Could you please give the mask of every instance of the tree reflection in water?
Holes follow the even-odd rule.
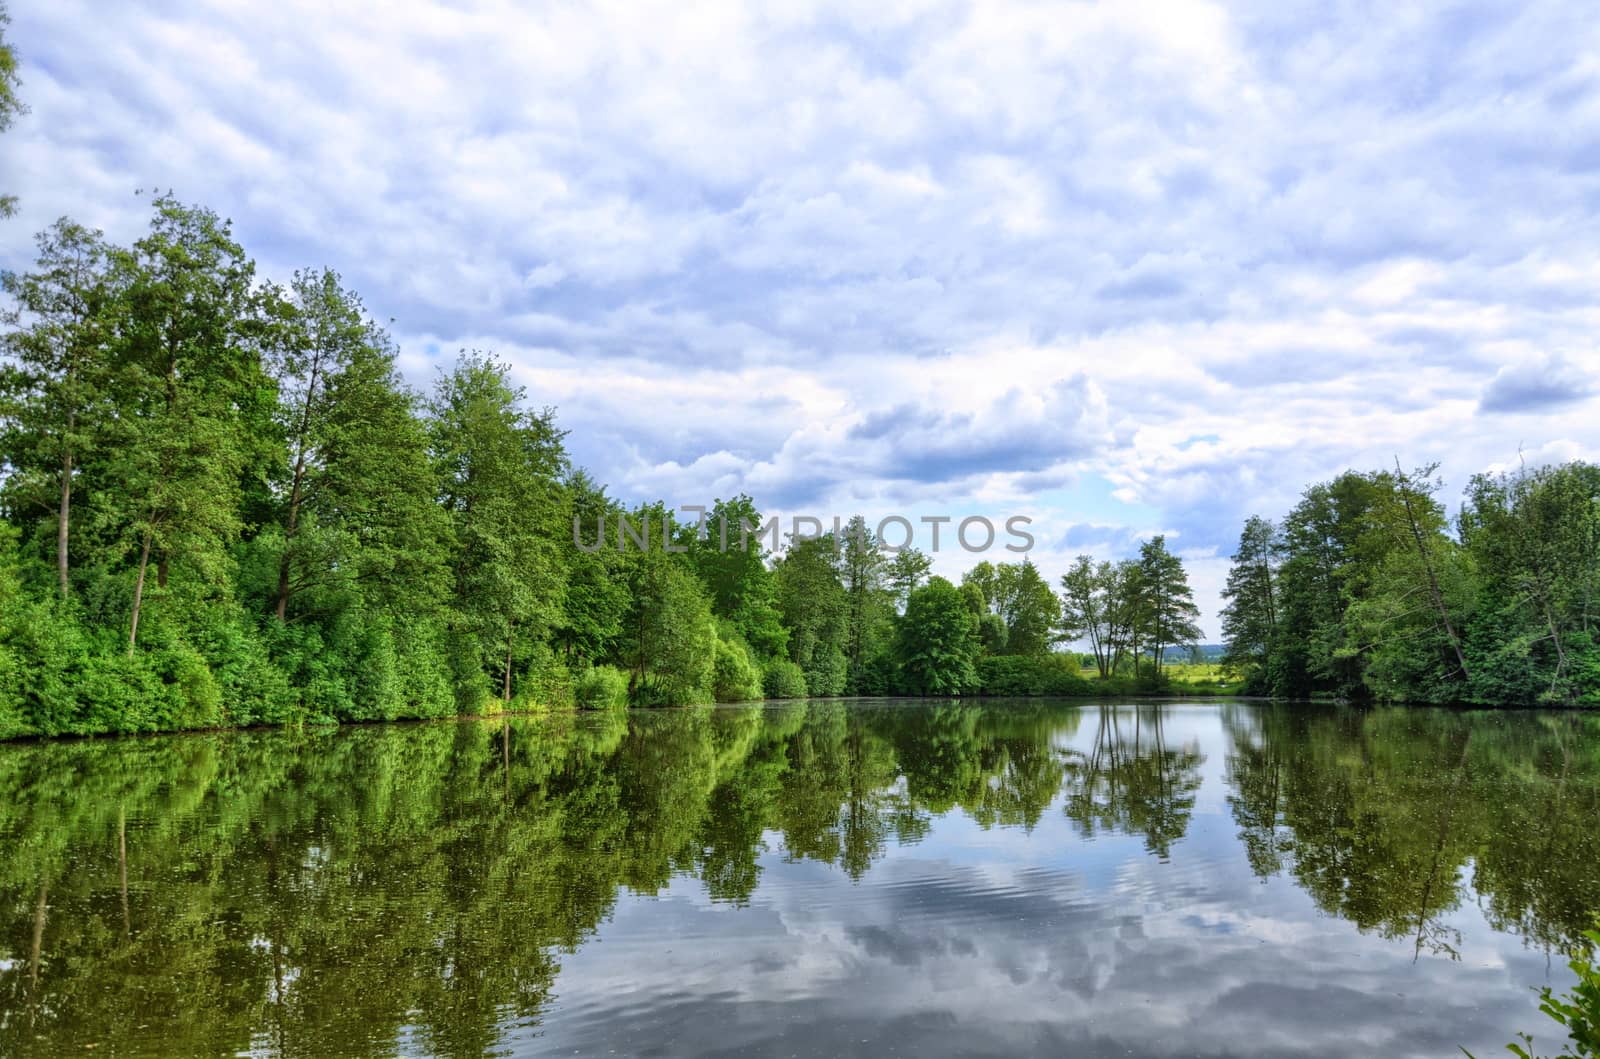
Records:
[[[296,732],[247,732],[0,747],[0,1055],[52,1054],[91,1043],[130,1054],[392,1055],[397,1047],[454,1057],[492,1053],[510,1026],[533,1024],[549,1009],[562,959],[590,940],[627,892],[651,894],[687,877],[733,908],[757,902],[764,874],[788,862],[815,862],[862,881],[893,849],[922,843],[947,818],[1026,836],[1064,818],[1081,839],[1133,835],[1160,864],[1192,826],[1206,762],[1196,724],[1226,753],[1221,778],[1244,858],[1259,877],[1288,876],[1326,912],[1426,953],[1458,950],[1449,914],[1475,899],[1492,925],[1552,951],[1571,947],[1600,901],[1600,716],[1225,705],[1187,719],[1178,737],[1172,708],[1152,705],[1085,707],[1069,703],[864,703],[820,702]]]

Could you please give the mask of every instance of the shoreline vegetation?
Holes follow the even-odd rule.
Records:
[[[1119,563],[1078,556],[1053,585],[1034,562],[977,562],[954,584],[913,548],[890,554],[860,516],[834,534],[725,549],[658,501],[626,507],[571,461],[553,409],[534,406],[502,361],[464,350],[424,395],[402,380],[396,345],[333,271],[299,271],[284,286],[265,279],[216,213],[157,195],[146,235],[125,247],[65,218],[41,234],[31,270],[5,274],[0,407],[0,738],[430,718],[566,707],[604,708],[840,696],[1254,696],[1441,704],[1592,705],[1600,700],[1600,468],[1577,462],[1472,479],[1456,517],[1448,517],[1432,468],[1349,473],[1310,488],[1280,524],[1253,517],[1244,527],[1227,585],[1221,660],[1200,653],[1199,614],[1182,560],[1158,534]],[[643,547],[580,547],[625,518],[634,525],[675,526]],[[707,506],[707,525],[764,525],[755,500],[742,494]]]

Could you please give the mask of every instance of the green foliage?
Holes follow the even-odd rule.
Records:
[[[718,499],[707,513],[704,527],[685,527],[682,535],[689,562],[709,592],[714,614],[731,622],[738,635],[758,657],[778,657],[786,652],[789,637],[776,603],[777,587],[759,536],[741,533],[744,526],[761,526],[761,517],[752,499],[744,494],[728,501]]]
[[[478,664],[462,673],[461,701],[467,705],[493,689],[509,702],[514,692],[514,672],[519,639],[538,641],[558,622],[565,583],[559,548],[566,508],[558,484],[567,462],[552,412],[533,413],[524,408],[525,393],[510,381],[508,366],[483,355],[467,354],[438,383],[431,407],[431,446],[442,508],[449,514],[454,542],[456,628],[470,636]]]
[[[755,500],[743,494],[713,502],[702,524],[678,526],[662,502],[625,509],[568,460],[563,433],[493,356],[464,351],[425,399],[403,383],[395,343],[332,271],[298,271],[284,288],[262,281],[225,218],[159,195],[146,234],[125,247],[65,218],[40,235],[32,267],[6,275],[0,410],[0,737],[430,717],[613,702],[618,671],[634,704],[683,705],[767,697],[984,693],[1017,695],[1236,690],[1240,684],[1167,672],[1200,637],[1184,564],[1158,535],[1119,563],[1076,558],[1055,592],[1032,562],[976,564],[957,587],[930,574],[930,558],[911,549],[889,556],[863,518],[770,555]],[[1347,474],[1309,489],[1278,526],[1253,518],[1242,533],[1223,613],[1230,669],[1249,691],[1381,700],[1600,704],[1600,468],[1578,463],[1473,480],[1454,537],[1430,469]],[[1054,646],[1084,640],[1100,681],[1089,690]],[[14,113],[14,60],[0,51],[0,123]],[[624,517],[650,541],[625,547]]]
[[[560,552],[566,573],[565,603],[551,636],[570,658],[585,663],[612,656],[619,641],[629,603],[626,557],[604,543],[609,531],[613,542],[622,511],[584,471],[575,471],[566,482],[567,507],[564,522],[572,526],[572,536],[563,535]]]
[[[1540,1010],[1564,1028],[1568,1035],[1568,1043],[1558,1058],[1591,1059],[1600,1055],[1600,971],[1589,954],[1573,957],[1567,964],[1579,979],[1567,995],[1559,996],[1548,986],[1540,988]],[[1584,934],[1592,950],[1600,950],[1600,926]],[[1510,1044],[1509,1049],[1524,1059],[1535,1059],[1531,1052]],[[1532,1037],[1524,1037],[1524,1043],[1531,1049]]]
[[[1266,690],[1268,668],[1277,624],[1276,582],[1280,557],[1277,532],[1271,521],[1252,515],[1243,528],[1223,594],[1226,603],[1221,614],[1223,638],[1228,645],[1224,663],[1229,669],[1242,675],[1248,688],[1258,692]]]
[[[1224,626],[1229,664],[1250,689],[1298,699],[1315,696],[1414,703],[1600,704],[1600,663],[1592,601],[1600,597],[1600,467],[1577,462],[1507,475],[1473,478],[1453,537],[1431,468],[1351,473],[1309,488],[1276,533],[1265,520],[1252,518],[1246,525],[1228,582]]]
[[[885,577],[896,611],[903,612],[911,592],[928,578],[931,570],[931,558],[913,547],[905,546],[891,557],[888,563]]]
[[[712,689],[715,702],[741,702],[761,699],[763,692],[761,670],[752,657],[750,650],[731,623],[719,623],[717,627],[717,643],[712,675]]]
[[[711,701],[713,669],[719,642],[708,598],[700,583],[679,558],[658,548],[638,555],[633,563],[629,582],[631,603],[620,637],[620,656],[627,661],[631,674],[630,695],[638,705],[684,705]],[[636,518],[661,526],[663,513],[660,509],[636,511]]]
[[[1181,560],[1167,549],[1163,535],[1157,535],[1140,546],[1136,597],[1144,646],[1152,657],[1154,674],[1160,676],[1166,652],[1171,647],[1184,647],[1197,642],[1201,636],[1197,624],[1199,614]]]
[[[986,656],[978,660],[976,667],[978,693],[989,696],[1085,696],[1094,693],[1094,685],[1083,676],[1076,656],[1067,654],[1020,656],[1014,655]]]
[[[612,709],[626,706],[628,699],[628,676],[620,670],[610,665],[599,665],[586,670],[577,679],[574,692],[575,703],[582,709]]]
[[[1472,697],[1480,701],[1549,702],[1564,704],[1600,704],[1600,646],[1596,642],[1595,600],[1600,598],[1600,466],[1577,462],[1496,477],[1477,476],[1470,483],[1461,516],[1462,545],[1476,581],[1476,621],[1467,633]]]
[[[832,696],[844,693],[848,672],[848,661],[845,652],[849,620],[849,604],[839,570],[839,550],[831,535],[816,539],[793,541],[775,568],[778,608],[790,633],[788,648],[791,658],[804,672],[809,693],[814,696]]]
[[[1056,640],[1061,622],[1061,602],[1029,559],[1019,563],[978,563],[963,577],[962,588],[974,591],[974,598],[981,601],[983,614],[999,618],[998,625],[983,619],[980,629],[987,650],[992,653],[1037,656],[1048,653]]]
[[[17,92],[19,85],[18,62],[15,50],[5,39],[5,29],[10,20],[4,5],[0,3],[0,133],[9,128],[17,116],[26,112],[27,108],[22,102]],[[14,214],[16,202],[15,196],[0,195],[0,219]]]
[[[896,651],[904,689],[916,694],[937,695],[958,695],[976,688],[978,680],[975,664],[979,655],[978,620],[960,590],[944,578],[934,577],[925,585],[912,591],[899,632]]]
[[[805,675],[798,665],[786,658],[768,660],[763,666],[762,689],[764,697],[768,699],[782,699],[801,698],[808,694]]]

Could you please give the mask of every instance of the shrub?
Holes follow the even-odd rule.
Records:
[[[806,687],[805,674],[799,665],[787,659],[772,659],[765,664],[763,674],[763,693],[767,699],[783,699],[802,698],[806,696]]]
[[[843,694],[846,688],[847,660],[838,645],[828,641],[814,649],[808,661],[801,665],[810,697],[829,697]]]
[[[546,643],[535,643],[530,650],[525,672],[514,696],[514,707],[523,709],[569,708],[575,705],[576,682],[573,676],[563,660]]]
[[[628,697],[628,676],[615,667],[603,665],[591,668],[578,676],[574,688],[574,702],[580,709],[612,709],[626,706]]]
[[[719,626],[712,680],[714,699],[719,702],[737,702],[758,699],[762,696],[761,674],[753,662],[744,641],[729,628]]]
[[[989,696],[1080,696],[1092,694],[1095,688],[1082,676],[1075,656],[1052,654],[1040,657],[1026,656],[985,656],[977,662],[979,694]]]

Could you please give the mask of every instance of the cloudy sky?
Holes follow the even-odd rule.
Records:
[[[1581,3],[1009,3],[669,3],[561,4],[180,0],[10,0],[29,113],[0,142],[0,188],[22,195],[21,215],[0,225],[0,268],[26,266],[33,232],[64,213],[130,240],[148,215],[136,188],[167,188],[229,216],[269,277],[311,265],[337,268],[402,342],[408,374],[421,386],[461,347],[489,348],[509,360],[537,403],[557,406],[575,456],[623,498],[689,503],[748,490],[770,513],[1032,516],[1039,562],[1053,579],[1073,552],[1125,555],[1139,537],[1164,531],[1189,560],[1212,637],[1226,557],[1246,514],[1281,514],[1307,482],[1353,467],[1440,461],[1451,503],[1470,474],[1517,461],[1600,455],[1594,391],[1600,239],[1600,25]],[[971,557],[946,549],[939,568],[957,574]]]

